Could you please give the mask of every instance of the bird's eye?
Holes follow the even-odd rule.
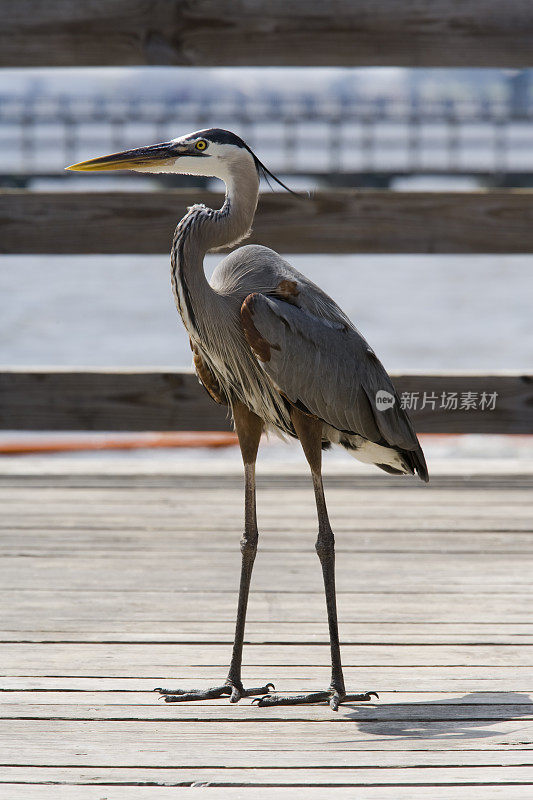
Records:
[[[198,141],[195,146],[196,148],[197,149],[201,151],[205,150],[207,147],[207,143],[206,141],[201,139],[201,140]]]

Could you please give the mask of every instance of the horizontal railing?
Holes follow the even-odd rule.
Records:
[[[75,78],[70,92],[37,94],[34,89],[23,94],[0,93],[0,121],[2,125],[71,123],[86,127],[95,124],[136,123],[162,125],[177,119],[192,125],[213,116],[241,120],[245,125],[280,123],[326,124],[333,120],[354,124],[362,122],[406,123],[412,121],[422,124],[468,123],[473,124],[515,122],[531,122],[532,116],[527,90],[515,98],[510,85],[495,78],[492,86],[473,84],[464,87],[464,96],[446,95],[452,91],[445,82],[437,97],[420,97],[416,91],[406,88],[400,97],[395,93],[366,96],[352,87],[322,88],[312,92],[296,89],[291,94],[289,86],[275,93],[268,87],[261,93],[260,86],[251,90],[237,83],[233,89],[227,84],[217,84],[215,90],[209,93],[209,85],[197,78],[198,93],[185,86],[182,92],[167,92],[154,96],[157,86],[151,82],[149,94],[143,87],[128,87],[126,95],[123,89],[110,93],[76,95]]]
[[[200,385],[192,371],[174,370],[84,370],[4,369],[0,374],[0,428],[14,430],[93,430],[98,431],[229,430],[230,422],[226,407],[215,404]],[[391,374],[402,405],[408,410],[418,433],[472,433],[533,434],[533,375],[513,373],[476,374],[463,372],[442,374]]]
[[[526,190],[501,190],[485,192],[411,193],[365,190],[341,190],[315,193],[310,199],[300,199],[285,193],[266,193],[261,196],[253,232],[247,243],[260,243],[284,253],[533,253],[533,192]],[[175,225],[188,206],[199,201],[218,208],[223,200],[221,195],[195,189],[189,190],[140,193],[111,192],[103,193],[34,193],[17,190],[0,191],[0,253],[69,253],[168,253]]]
[[[228,128],[242,136],[274,172],[322,177],[329,181],[354,181],[353,186],[375,173],[392,177],[407,174],[469,174],[501,186],[505,176],[514,176],[519,185],[527,185],[533,171],[533,113],[524,99],[524,106],[517,109],[502,103],[484,103],[474,96],[469,103],[394,103],[392,98],[362,102],[354,98],[316,96],[311,112],[300,109],[296,97],[291,108],[284,108],[288,98],[268,106],[252,97],[237,99],[232,103],[201,101],[184,105],[176,98],[78,98],[74,96],[48,98],[32,95],[26,98],[0,98],[0,123],[3,146],[0,150],[0,176],[57,176],[66,182],[73,177],[63,166],[102,152],[120,151],[139,144],[171,139],[183,131],[214,127]]]
[[[409,0],[337,0],[332,4],[319,0],[269,0],[268,4],[250,0],[211,0],[147,2],[143,0],[93,0],[79,3],[66,0],[26,0],[19,2],[0,0],[0,66],[196,65],[201,66],[275,65],[322,66],[434,66],[523,67],[533,64],[533,5],[525,0],[432,0],[428,2]]]

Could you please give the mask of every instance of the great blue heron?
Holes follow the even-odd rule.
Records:
[[[250,244],[231,252],[218,265],[209,284],[204,274],[203,259],[208,250],[236,244],[249,234],[256,210],[261,174],[267,174],[287,189],[261,162],[241,138],[226,130],[208,128],[169,141],[90,160],[68,167],[80,171],[131,169],[142,172],[190,174],[220,178],[226,185],[225,204],[217,211],[199,204],[190,207],[175,229],[171,254],[171,277],[176,304],[190,338],[197,375],[213,399],[230,407],[242,452],[245,478],[245,532],[241,541],[242,563],[234,646],[228,677],[223,685],[202,691],[158,690],[168,702],[200,700],[229,696],[232,703],[246,696],[259,695],[258,706],[326,702],[335,710],[345,700],[370,700],[374,692],[347,695],[343,678],[337,622],[334,563],[334,536],[328,519],[321,474],[321,450],[333,443],[344,447],[357,458],[394,474],[417,473],[423,481],[429,480],[424,456],[410,421],[385,370],[370,346],[333,299],[269,248]],[[328,690],[293,696],[272,695],[273,685],[245,690],[240,677],[246,609],[258,538],[255,502],[255,463],[261,433],[264,428],[299,439],[311,470],[318,515],[316,548],[323,570],[331,650],[332,679]]]

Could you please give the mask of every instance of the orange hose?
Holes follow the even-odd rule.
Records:
[[[127,433],[122,437],[117,439],[107,436],[95,434],[92,439],[86,438],[79,439],[71,438],[67,440],[55,439],[43,439],[0,442],[0,455],[17,455],[41,453],[110,450],[125,450],[155,448],[196,448],[200,447],[219,448],[238,445],[237,433],[225,431],[181,431],[179,432],[161,432],[137,434]],[[433,433],[420,435],[422,442],[435,439],[457,437],[465,434]],[[506,434],[516,440],[523,440],[529,444],[533,436],[526,434]]]
[[[113,438],[96,436],[92,439],[69,439],[64,441],[57,439],[16,441],[0,443],[0,454],[7,455],[17,455],[35,453],[45,453],[79,451],[110,450],[125,450],[149,448],[190,448],[203,447],[216,448],[232,446],[238,443],[237,435],[233,432],[203,431],[184,431],[182,432],[161,432],[139,436],[134,434],[129,434],[117,439]]]

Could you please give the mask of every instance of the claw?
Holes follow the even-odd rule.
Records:
[[[271,695],[267,694],[264,695],[260,697],[256,697],[252,700],[252,704],[257,704],[258,706],[262,703],[261,702],[268,698]],[[271,685],[273,684],[269,684],[269,686]]]
[[[373,691],[371,691],[364,693],[365,694],[361,697],[366,701],[370,701],[372,696],[373,696],[377,699],[379,699],[379,696],[377,692]]]
[[[364,693],[360,694],[347,694],[343,700],[349,701],[366,702],[371,701],[373,695],[376,699],[380,699],[378,693],[374,691]]]

